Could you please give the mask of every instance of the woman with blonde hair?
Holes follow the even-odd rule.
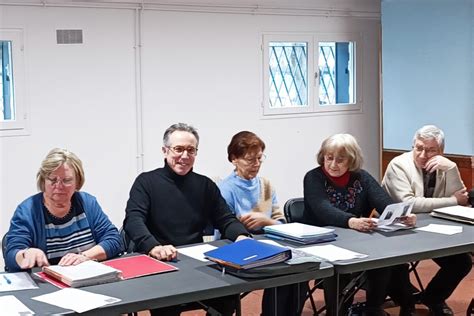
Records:
[[[95,197],[85,192],[78,191],[83,187],[85,179],[81,160],[73,153],[64,149],[55,148],[49,152],[43,161],[37,174],[37,186],[40,192],[28,198],[18,206],[12,218],[10,228],[6,236],[6,250],[5,263],[9,271],[16,271],[55,264],[64,265],[75,265],[88,260],[104,260],[118,255],[123,249],[121,238],[116,227],[112,224],[99,205]]]

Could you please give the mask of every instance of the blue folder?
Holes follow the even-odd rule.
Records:
[[[272,245],[252,239],[245,239],[240,241],[232,243],[204,253],[207,258],[224,266],[229,266],[238,269],[248,269],[261,266],[285,261],[291,258],[291,251],[289,248]]]

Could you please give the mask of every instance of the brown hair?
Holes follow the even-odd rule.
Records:
[[[233,159],[242,157],[251,150],[256,149],[261,149],[263,152],[265,149],[265,143],[255,134],[251,132],[247,131],[241,131],[233,136],[230,143],[227,148],[228,158],[229,162],[232,162]]]

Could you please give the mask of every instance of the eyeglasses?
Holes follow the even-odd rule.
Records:
[[[267,155],[263,154],[259,157],[247,158],[244,157],[242,158],[247,164],[252,165],[258,163],[256,162],[262,163],[266,160],[266,156]]]
[[[335,157],[331,155],[325,155],[324,157],[324,161],[330,163],[334,161],[335,161],[336,164],[343,164],[347,159],[347,157]]]
[[[194,147],[190,146],[189,147],[181,146],[176,146],[170,147],[172,146],[167,146],[167,148],[171,150],[174,153],[178,155],[181,155],[186,151],[189,156],[193,156],[197,155],[197,153],[198,149]]]
[[[67,178],[63,179],[57,178],[54,179],[46,178],[46,182],[51,186],[57,186],[60,182],[63,186],[68,187],[72,186],[75,182],[75,179],[73,178]]]
[[[432,148],[426,148],[422,146],[414,146],[414,150],[418,153],[422,153],[424,151],[426,155],[437,155],[439,152],[438,148],[430,147]]]

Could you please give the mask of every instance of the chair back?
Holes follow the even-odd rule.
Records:
[[[1,243],[2,251],[2,255],[5,263],[6,251],[7,246],[6,239],[7,234],[6,234],[4,235],[3,235]],[[8,271],[8,269],[6,265],[4,267],[4,271]]]
[[[295,222],[303,222],[304,210],[304,198],[290,198],[284,205],[284,212],[286,219],[288,223]]]
[[[119,231],[121,238],[122,236],[122,240],[124,247],[125,253],[131,253],[135,251],[135,245],[133,241],[129,238],[122,226]]]

